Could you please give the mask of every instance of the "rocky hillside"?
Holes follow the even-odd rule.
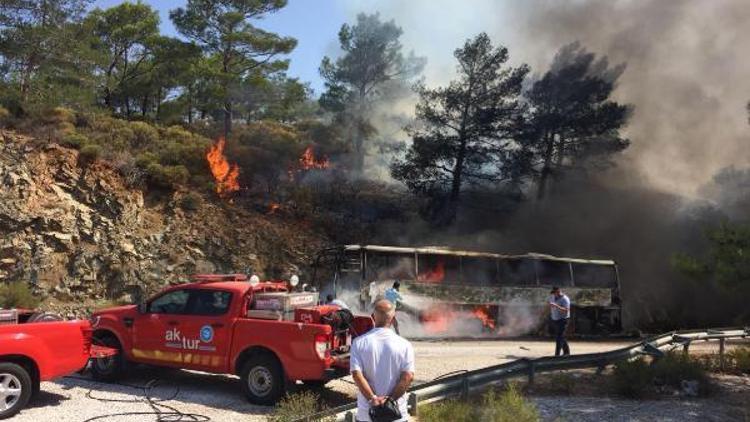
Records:
[[[186,193],[178,192],[162,195],[155,199],[146,198],[141,190],[127,188],[122,178],[106,162],[98,161],[88,165],[80,165],[77,151],[37,141],[9,132],[0,132],[0,281],[26,281],[36,286],[36,291],[52,302],[77,302],[120,298],[136,285],[152,291],[162,285],[186,280],[189,274],[207,272],[253,272],[268,277],[284,277],[294,272],[304,271],[315,251],[322,246],[321,238],[305,228],[276,215],[268,216],[247,210],[218,199],[202,196],[192,199],[190,207],[180,206]]]

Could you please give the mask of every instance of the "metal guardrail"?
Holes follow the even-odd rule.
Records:
[[[532,383],[536,373],[570,369],[595,368],[600,371],[617,362],[634,358],[641,355],[662,356],[669,351],[682,348],[684,353],[688,353],[690,344],[695,341],[720,340],[720,363],[722,367],[726,339],[750,338],[750,327],[733,328],[679,331],[674,331],[648,338],[630,346],[605,352],[573,355],[557,357],[525,358],[437,379],[411,387],[408,392],[409,415],[416,416],[418,403],[425,404],[443,400],[452,397],[466,397],[472,392],[510,378],[527,376]],[[356,401],[323,412],[299,418],[297,422],[309,422],[327,418],[335,418],[335,422],[355,422]]]

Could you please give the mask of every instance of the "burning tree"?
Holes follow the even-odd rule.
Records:
[[[408,129],[413,141],[404,158],[395,162],[391,169],[393,177],[404,182],[415,193],[426,195],[437,204],[432,220],[439,224],[451,223],[457,214],[462,189],[466,184],[495,183],[511,176],[513,164],[517,162],[518,152],[514,138],[522,126],[523,108],[519,100],[523,81],[529,70],[528,66],[507,67],[508,51],[504,46],[494,47],[488,35],[482,33],[454,52],[459,64],[457,69],[459,77],[444,88],[430,89],[423,86],[418,87],[420,101],[416,109],[418,124]]]
[[[238,181],[239,173],[239,169],[236,164],[230,165],[224,154],[225,144],[225,140],[222,136],[215,144],[211,146],[206,155],[209,166],[216,183],[216,193],[223,197],[233,192],[238,191],[240,187]]]

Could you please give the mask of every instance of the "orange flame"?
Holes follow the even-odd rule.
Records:
[[[441,306],[435,306],[423,311],[420,316],[420,321],[425,332],[432,334],[438,334],[445,333],[449,330],[451,321],[454,317],[454,312],[449,308]]]
[[[281,208],[281,204],[275,202],[271,202],[269,205],[269,206],[267,214],[271,215]]]
[[[443,261],[438,261],[436,267],[428,270],[418,275],[417,280],[418,282],[431,283],[441,283],[445,276],[445,266]]]
[[[239,173],[239,169],[236,164],[230,165],[224,154],[225,140],[222,136],[214,145],[212,145],[206,155],[209,166],[216,182],[216,192],[222,197],[239,190],[240,188],[238,181]]]
[[[476,307],[472,312],[472,315],[481,321],[484,327],[493,330],[495,329],[495,322],[490,315],[489,309],[486,305],[481,305]]]
[[[322,169],[326,169],[330,167],[329,159],[325,156],[319,159],[316,158],[312,146],[308,146],[302,155],[299,159],[299,167],[301,170]]]

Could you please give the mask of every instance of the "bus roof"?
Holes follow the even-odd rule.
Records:
[[[413,254],[446,255],[453,256],[498,259],[531,259],[553,261],[572,263],[610,266],[616,265],[615,261],[611,260],[585,259],[552,256],[552,255],[531,252],[524,254],[502,254],[486,252],[460,250],[442,246],[410,247],[406,247],[375,245],[352,245],[343,245],[343,251],[360,251],[392,253]]]

